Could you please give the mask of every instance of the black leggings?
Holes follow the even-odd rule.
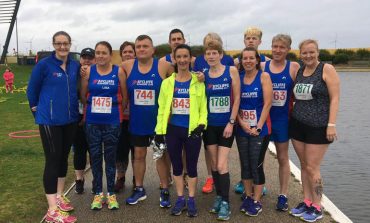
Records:
[[[73,150],[74,154],[73,158],[74,168],[76,170],[85,170],[87,161],[87,152],[89,152],[88,144],[86,138],[85,132],[83,126],[78,126],[76,132],[73,143]]]
[[[39,129],[45,156],[45,165],[43,179],[44,189],[46,194],[53,194],[57,193],[57,186],[58,178],[62,178],[66,176],[68,165],[68,157],[69,153],[75,134],[76,127],[76,123],[72,123],[74,124],[70,124],[59,126],[43,125],[39,125]]]
[[[125,174],[127,170],[129,162],[129,154],[131,150],[131,161],[134,160],[134,148],[135,147],[131,146],[130,139],[130,134],[128,130],[129,121],[124,119],[121,126],[121,130],[117,149],[116,160],[116,164],[117,172]]]

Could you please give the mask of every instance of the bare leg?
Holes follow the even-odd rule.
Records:
[[[281,143],[275,143],[276,148],[277,152],[277,156],[279,165],[279,174],[280,190],[280,194],[282,194],[287,195],[290,176],[290,171],[289,158],[288,151],[289,141]]]
[[[134,168],[134,170],[135,182],[136,186],[143,186],[143,182],[146,169],[146,160],[147,148],[145,147],[135,147],[135,153],[134,157],[135,159],[133,164]]]
[[[296,153],[300,161],[301,169],[301,177],[302,185],[303,189],[304,199],[308,199],[312,201],[312,195],[311,188],[310,188],[308,176],[305,157],[305,145],[303,142],[296,140],[292,139],[292,143],[294,147]]]

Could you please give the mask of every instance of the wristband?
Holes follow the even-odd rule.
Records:
[[[331,127],[336,127],[336,124],[332,123],[328,123],[328,125],[326,126]]]

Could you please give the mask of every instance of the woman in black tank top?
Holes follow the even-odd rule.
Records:
[[[335,127],[339,101],[340,83],[338,75],[332,65],[319,62],[318,57],[319,54],[317,41],[309,39],[299,43],[300,53],[303,64],[297,75],[295,86],[293,91],[295,96],[296,102],[293,108],[291,120],[289,126],[289,132],[295,150],[299,158],[301,166],[301,174],[304,197],[303,201],[295,208],[291,209],[290,214],[299,217],[305,221],[313,222],[323,217],[322,210],[320,205],[323,192],[323,183],[319,168],[330,143],[337,139],[337,135]]]

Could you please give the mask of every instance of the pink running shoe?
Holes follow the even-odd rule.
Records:
[[[77,218],[74,216],[72,216],[65,212],[61,211],[58,209],[52,211],[50,210],[48,210],[48,211],[44,218],[46,223],[73,223],[77,222]]]
[[[62,211],[68,212],[74,210],[73,206],[70,204],[70,200],[63,195],[61,197],[57,198],[57,204],[58,208]]]

